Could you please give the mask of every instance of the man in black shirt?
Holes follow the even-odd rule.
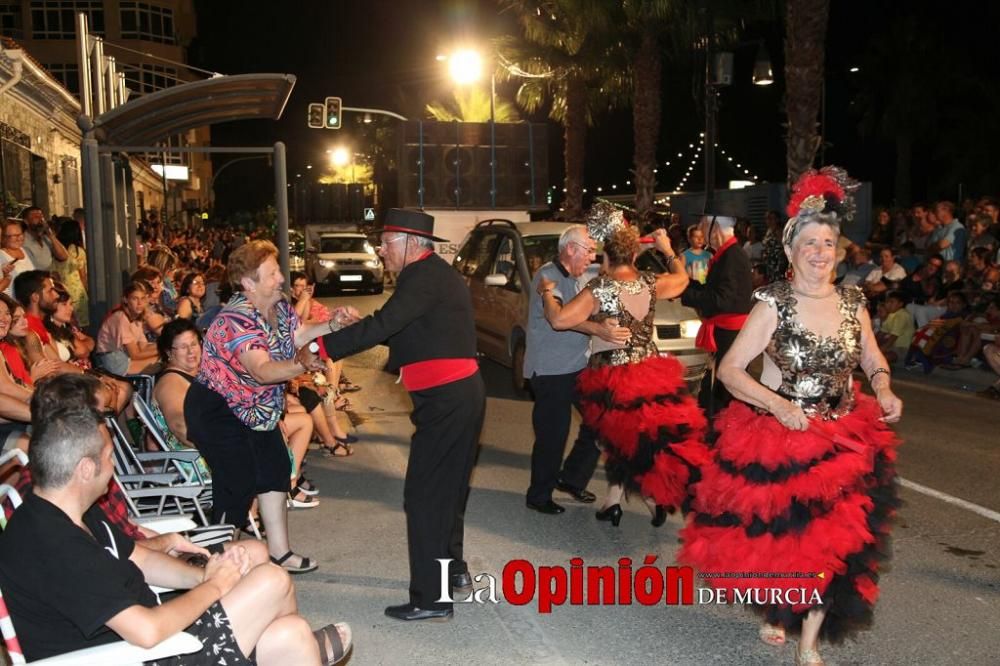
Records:
[[[474,322],[469,290],[459,273],[433,251],[433,242],[444,240],[433,235],[434,218],[420,211],[392,208],[381,231],[381,254],[387,270],[398,272],[396,291],[380,310],[350,326],[324,336],[323,341],[330,359],[340,359],[386,341],[389,347],[388,371],[400,373],[400,380],[409,392],[414,406],[411,418],[416,430],[412,436],[404,489],[410,571],[409,603],[387,607],[386,616],[403,621],[448,620],[454,615],[451,601],[441,600],[442,583],[438,559],[451,559],[450,581],[453,588],[471,588],[472,583],[464,558],[464,516],[469,483],[485,409],[485,387],[478,368]]]
[[[101,383],[88,375],[61,375],[38,384],[32,400],[33,441],[31,449],[34,489],[0,536],[0,586],[26,658],[30,661],[123,639],[141,647],[151,647],[182,630],[193,634],[203,643],[202,651],[161,660],[156,663],[177,665],[218,664],[222,658],[228,664],[259,664],[320,664],[320,650],[342,654],[349,645],[349,627],[323,629],[313,638],[304,619],[297,615],[294,590],[285,571],[268,564],[252,567],[245,549],[238,547],[208,558],[204,569],[131,541],[94,503],[106,490],[113,471],[112,441],[93,405]],[[162,604],[146,584],[190,590]],[[189,544],[191,554],[209,555],[206,550]]]

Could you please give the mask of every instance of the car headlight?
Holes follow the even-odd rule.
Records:
[[[695,338],[700,330],[701,322],[699,319],[690,319],[680,321],[680,333],[682,338]]]
[[[380,265],[380,261],[377,259],[370,259],[365,262],[365,266],[371,268],[378,268]]]
[[[318,263],[322,266],[326,268],[335,268],[337,264],[336,260],[324,259],[320,259]]]

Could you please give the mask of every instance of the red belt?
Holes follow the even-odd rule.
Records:
[[[716,352],[718,349],[715,340],[715,329],[716,327],[732,331],[739,331],[743,326],[748,316],[747,314],[723,313],[703,320],[695,341],[697,346],[709,352]]]
[[[404,366],[399,370],[402,383],[408,391],[416,391],[436,387],[466,378],[476,373],[478,369],[478,361],[473,358],[457,358],[453,359],[435,359],[413,363]]]

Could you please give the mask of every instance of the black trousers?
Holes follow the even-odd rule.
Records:
[[[531,503],[543,503],[551,501],[553,491],[559,481],[578,489],[585,489],[593,474],[600,455],[595,433],[583,423],[569,455],[563,463],[563,456],[570,427],[573,407],[577,405],[576,381],[580,371],[572,373],[557,375],[534,375],[530,380],[535,399],[532,415],[532,421],[535,437],[531,460],[531,479],[526,498]]]
[[[458,563],[464,561],[464,512],[469,490],[469,479],[474,462],[485,410],[485,385],[478,372],[468,378],[430,389],[410,393],[414,408],[410,419],[416,429],[411,440],[411,448],[404,486],[404,508],[406,516],[410,572],[410,603],[424,609],[450,608],[451,604],[437,602],[441,595],[440,558],[452,558]]]
[[[706,372],[702,381],[698,398],[699,406],[703,409],[710,420],[732,400],[732,396],[723,383],[714,379],[714,373]],[[714,331],[717,350],[714,355],[714,363],[716,368],[733,344],[739,332],[718,328]]]

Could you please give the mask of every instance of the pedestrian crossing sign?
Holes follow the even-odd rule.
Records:
[[[375,213],[374,208],[367,208],[367,206],[364,210],[364,219],[367,223],[375,220]]]

